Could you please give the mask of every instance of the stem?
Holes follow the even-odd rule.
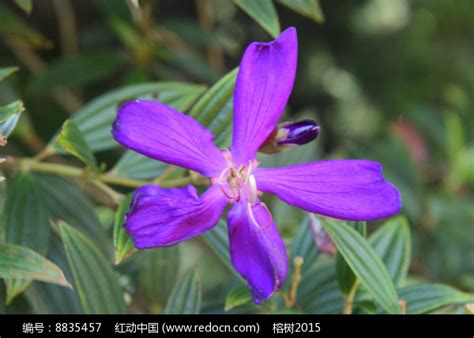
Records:
[[[80,168],[62,164],[38,162],[37,160],[28,158],[22,159],[11,157],[7,157],[4,163],[4,168],[9,169],[15,169],[23,171],[30,171],[48,173],[64,176],[86,179],[93,181],[97,181],[113,185],[117,185],[132,188],[137,188],[147,184],[151,184],[154,183],[150,181],[135,180],[111,175],[94,173],[85,168]],[[183,186],[192,182],[191,177],[185,177],[161,182],[154,182],[163,188]]]
[[[289,295],[285,294],[283,296],[285,304],[286,307],[289,308],[296,304],[296,300],[298,287],[301,281],[301,268],[304,262],[303,258],[299,256],[295,256],[293,261],[294,269],[290,288],[289,293]]]
[[[344,296],[344,301],[343,314],[352,314],[353,308],[353,300],[358,287],[360,284],[360,280],[358,279],[356,279],[354,283],[352,288],[349,293],[345,298]]]

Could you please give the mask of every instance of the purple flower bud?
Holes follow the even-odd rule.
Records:
[[[319,134],[320,126],[314,121],[307,119],[301,121],[295,122],[289,122],[283,123],[280,129],[286,132],[286,136],[276,142],[279,145],[303,145],[308,143],[316,139]]]
[[[267,138],[258,151],[269,154],[278,153],[293,147],[306,144],[316,139],[319,133],[320,127],[317,123],[308,119],[298,121],[296,122],[286,122],[278,125],[274,130]]]

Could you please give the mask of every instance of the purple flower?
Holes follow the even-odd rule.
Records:
[[[142,100],[125,103],[119,110],[113,129],[114,138],[124,146],[152,158],[196,171],[210,178],[211,186],[199,197],[193,185],[182,188],[165,189],[152,185],[143,186],[136,191],[124,225],[138,249],[173,245],[209,230],[216,224],[228,203],[232,206],[227,216],[231,258],[234,267],[246,279],[255,303],[262,303],[284,284],[288,267],[286,250],[269,210],[258,198],[264,192],[274,194],[287,203],[310,212],[347,220],[372,220],[390,216],[400,211],[401,203],[398,190],[383,178],[380,164],[363,160],[340,160],[315,162],[279,168],[259,168],[256,156],[258,149],[274,129],[287,103],[294,82],[297,59],[297,37],[295,28],[289,28],[274,41],[267,43],[253,43],[249,45],[241,61],[234,96],[233,136],[230,150],[220,150],[214,145],[212,133],[192,118],[158,102]]]

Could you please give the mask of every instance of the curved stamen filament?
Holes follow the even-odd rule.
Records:
[[[253,224],[262,230],[267,230],[273,222],[271,214],[268,209],[264,202],[260,202],[259,205],[263,205],[265,209],[268,213],[271,221],[270,224],[269,224],[265,226],[261,226],[257,221],[253,212],[251,203],[247,203],[248,213],[251,220]]]

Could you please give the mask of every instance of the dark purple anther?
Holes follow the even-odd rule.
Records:
[[[308,119],[296,122],[286,122],[279,128],[284,131],[286,135],[276,142],[279,145],[303,145],[308,143],[316,139],[319,133],[320,127],[316,122]]]

